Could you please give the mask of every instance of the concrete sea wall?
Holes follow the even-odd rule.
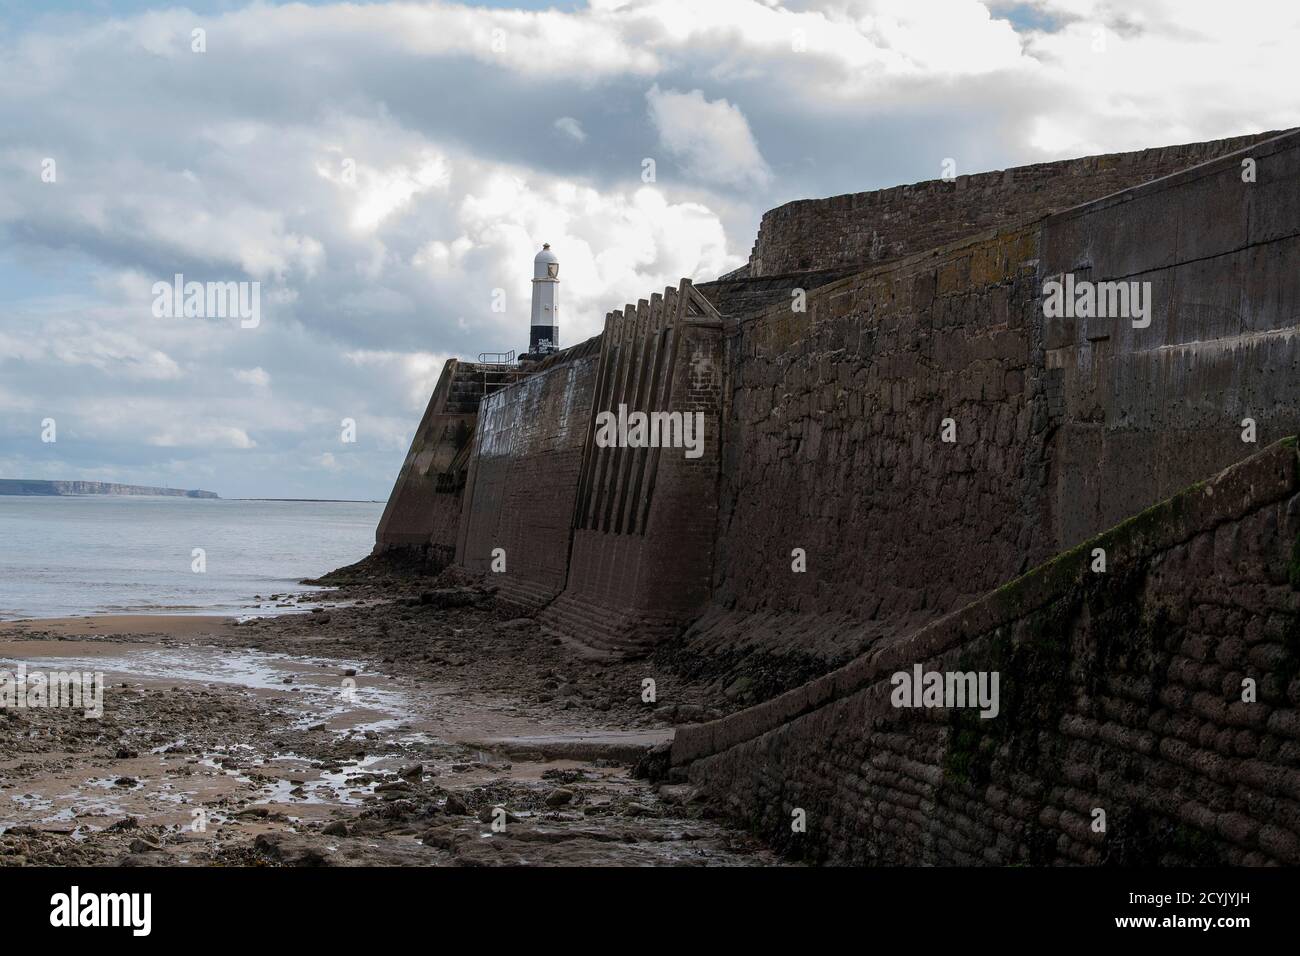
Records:
[[[548,367],[516,384],[493,393],[481,402],[466,490],[466,502],[458,534],[457,563],[474,572],[493,572],[493,552],[499,548],[505,570],[491,574],[504,596],[527,605],[544,605],[564,589],[567,577],[571,529],[599,355],[592,342],[572,349],[548,363]]]
[[[1084,280],[1149,283],[1153,312],[1147,329],[1122,320],[1043,319],[1042,343],[1055,433],[1050,451],[1050,523],[1057,548],[1067,547],[1245,456],[1251,449],[1296,432],[1300,424],[1300,138],[1294,134],[1256,145],[1248,153],[1225,158],[1048,218],[1042,225],[1039,272],[1044,281],[1067,271]],[[1258,445],[1242,443],[1242,421],[1255,421]],[[1243,158],[1253,161],[1253,181],[1243,181]]]

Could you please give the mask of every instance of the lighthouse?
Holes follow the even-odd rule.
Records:
[[[558,329],[558,258],[550,249],[549,243],[544,243],[542,249],[534,258],[534,276],[532,280],[532,297],[529,354],[535,357],[545,356],[559,349]]]

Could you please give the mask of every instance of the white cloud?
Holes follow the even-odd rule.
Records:
[[[105,374],[108,378],[129,381],[165,381],[182,378],[182,371],[176,361],[164,351],[149,345],[136,336],[92,325],[73,319],[62,318],[49,321],[41,338],[30,338],[0,333],[0,360],[12,359],[30,363],[45,363],[70,369],[90,368]]]
[[[362,168],[358,170],[359,196],[352,218],[354,225],[363,230],[372,230],[397,210],[408,206],[413,197],[430,190],[446,191],[450,184],[450,172],[445,158],[428,151],[413,167],[399,166],[384,170]]]
[[[424,408],[445,362],[449,356],[429,353],[402,353],[390,351],[358,350],[346,352],[343,357],[347,362],[383,375],[390,381],[395,381],[404,399],[404,406],[413,410]]]
[[[62,476],[110,472],[125,481],[163,472],[227,493],[383,497],[446,356],[519,349],[526,343],[532,255],[548,240],[561,258],[561,340],[568,345],[598,331],[605,313],[687,276],[707,280],[744,262],[762,211],[790,199],[862,190],[933,177],[949,155],[964,173],[1065,156],[1192,141],[1300,124],[1292,85],[1300,22],[1284,5],[1242,0],[1227,8],[1207,0],[932,0],[597,0],[578,10],[518,11],[444,3],[260,4],[201,17],[210,38],[206,55],[188,52],[194,15],[181,9],[19,24],[0,36],[0,460],[48,473],[50,448],[32,450],[34,413],[59,417]],[[149,286],[178,271],[197,281],[261,280],[263,323],[252,331],[232,323],[151,319]],[[332,472],[316,462],[345,415],[367,423],[357,448]],[[44,156],[58,160],[58,183],[39,181]],[[659,159],[657,183],[640,180],[644,156]],[[1107,30],[1104,54],[1091,49],[1096,27]],[[505,312],[493,312],[494,290],[505,290]]]
[[[685,94],[671,90],[661,91],[656,83],[646,94],[650,117],[658,132],[660,144],[673,156],[680,160],[688,174],[708,182],[731,186],[764,185],[771,180],[771,172],[763,159],[745,118],[739,108],[722,99],[710,101],[697,89]]]
[[[587,139],[587,135],[578,120],[572,117],[566,116],[557,119],[553,125],[559,131],[570,137],[578,143],[584,143]]]
[[[233,426],[188,424],[165,429],[148,437],[149,444],[161,447],[190,447],[220,449],[224,448],[243,449],[255,448],[256,444],[243,429]]]

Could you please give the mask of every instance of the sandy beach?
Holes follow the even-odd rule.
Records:
[[[767,864],[775,858],[751,839],[713,820],[690,786],[634,778],[632,768],[654,747],[671,739],[673,721],[721,714],[727,703],[645,661],[609,661],[583,655],[472,580],[362,576],[329,595],[325,607],[309,613],[252,619],[167,615],[99,616],[0,623],[0,671],[102,673],[104,712],[97,720],[69,708],[0,708],[0,865],[220,865]],[[657,702],[642,701],[642,680],[656,680]]]

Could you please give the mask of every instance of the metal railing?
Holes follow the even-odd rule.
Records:
[[[524,373],[516,361],[516,352],[512,350],[508,352],[479,352],[478,363],[482,375],[483,391],[484,395],[517,381]]]

